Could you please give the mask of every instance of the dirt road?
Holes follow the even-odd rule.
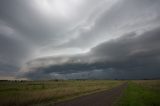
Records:
[[[127,87],[127,83],[126,83],[124,84],[123,84],[110,90],[105,91],[96,93],[89,95],[80,97],[67,101],[60,103],[55,104],[54,106],[112,106],[118,99],[122,94],[124,89]]]

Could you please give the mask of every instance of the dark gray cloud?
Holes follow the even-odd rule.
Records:
[[[17,39],[17,41],[15,38],[15,40],[9,37],[8,37],[7,33],[1,33],[0,31],[0,77],[1,75],[4,79],[4,76],[13,77],[17,74],[18,70],[18,66],[19,67],[23,64],[20,64],[24,62],[22,60],[26,58],[27,58],[28,54],[29,56],[28,48],[27,46],[22,43],[24,42],[22,42]]]
[[[74,78],[74,73],[78,73],[76,78],[96,78],[101,77],[93,74],[91,73],[101,73],[102,77],[100,78],[106,78],[106,79],[110,78],[129,79],[138,78],[136,79],[145,78],[158,78],[160,75],[160,71],[159,73],[160,65],[159,67],[160,61],[160,46],[159,48],[160,42],[160,28],[156,28],[156,29],[149,31],[146,32],[140,35],[138,35],[134,33],[127,34],[119,38],[105,42],[91,49],[91,50],[88,54],[76,56],[69,57],[57,58],[60,62],[54,65],[54,61],[57,61],[56,58],[49,58],[51,64],[45,64],[46,62],[46,57],[45,59],[37,60],[33,61],[33,66],[37,66],[34,63],[38,62],[39,63],[38,67],[33,67],[35,68],[30,67],[31,72],[27,73],[27,76],[32,79],[36,78],[40,79],[44,77],[54,78],[53,74],[51,73],[55,73],[64,78],[65,78],[70,75],[70,78]],[[69,58],[68,59],[64,61],[65,58]],[[83,76],[84,72],[86,74]],[[87,75],[88,77],[84,76]],[[97,70],[96,72],[94,71]]]
[[[33,79],[45,79],[58,78],[62,79],[75,78],[119,78],[151,78],[159,77],[159,52],[160,48],[158,47],[159,43],[160,9],[160,0],[66,0],[0,0],[0,79],[7,78],[16,78],[23,77]]]

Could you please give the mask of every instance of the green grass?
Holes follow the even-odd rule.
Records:
[[[52,104],[56,102],[62,101],[68,99],[87,94],[101,91],[105,90],[110,89],[123,83],[123,81],[102,80],[79,80],[70,80],[68,81],[36,81],[16,82],[0,82],[0,106],[27,106],[34,105],[38,104],[38,106],[41,104],[41,105]]]
[[[125,90],[124,94],[120,100],[121,101],[117,104],[120,106],[160,106],[160,81],[158,80],[150,80],[146,81],[142,80],[144,81],[133,81],[128,83],[128,88]]]

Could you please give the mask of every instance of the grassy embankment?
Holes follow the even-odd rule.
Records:
[[[124,94],[120,100],[120,103],[119,101],[118,106],[160,106],[160,80],[142,80],[138,81],[132,81],[128,83],[128,87],[125,91]]]
[[[123,81],[119,81],[103,80],[90,80],[82,81],[70,80],[68,81],[36,81],[18,82],[0,82],[0,106],[25,106],[37,104],[43,104],[41,105],[48,104],[52,104],[56,102],[62,101],[68,99],[69,99],[86,94],[87,94],[104,90],[110,89],[123,83]]]

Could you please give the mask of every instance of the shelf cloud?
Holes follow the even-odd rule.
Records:
[[[54,79],[149,79],[160,78],[160,46],[160,12],[160,1],[158,0],[84,0],[26,0],[28,1],[20,0],[1,0],[0,3],[0,79],[10,78],[15,79],[29,79],[33,80]]]

